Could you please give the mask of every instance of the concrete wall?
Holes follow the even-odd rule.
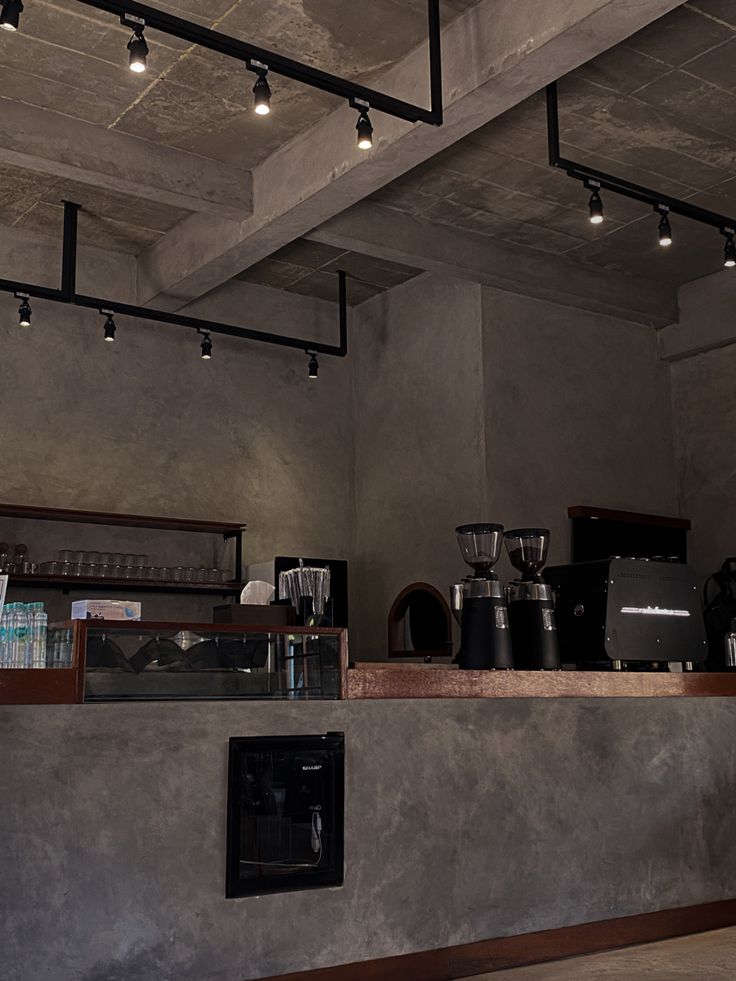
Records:
[[[386,615],[398,591],[413,580],[429,580],[443,592],[465,572],[454,537],[454,527],[463,521],[490,520],[512,526],[549,526],[552,531],[552,561],[569,559],[567,506],[583,504],[669,514],[678,513],[668,367],[658,362],[655,331],[601,315],[454,280],[424,276],[361,308],[353,391],[356,456],[356,537],[353,597],[360,614],[353,631],[353,650],[366,659],[386,656]],[[502,576],[513,574],[504,557],[498,568]]]
[[[323,554],[347,558],[351,532],[350,370],[344,361],[323,358],[318,384],[308,382],[305,354],[213,335],[214,355],[210,362],[200,360],[199,338],[192,332],[118,317],[116,343],[104,343],[100,315],[33,300],[33,326],[22,331],[13,322],[17,301],[10,300],[6,311],[0,374],[0,476],[4,501],[41,505],[247,522],[246,558],[257,562],[277,554]],[[143,536],[126,544],[99,528],[87,528],[84,540],[61,542],[58,526],[50,539],[45,525],[30,543],[36,560],[48,559],[60,547],[149,552],[156,564],[178,564],[184,550],[201,550],[202,561],[214,559],[214,543],[198,537],[164,546],[160,536]],[[320,322],[309,302],[282,292],[281,308],[258,326],[319,335]],[[260,290],[243,284],[206,305],[209,316],[249,323],[247,302]],[[336,333],[336,305],[322,304],[324,336]],[[0,530],[10,541],[27,540],[29,531],[4,524]],[[149,594],[146,609],[158,614],[157,601]]]
[[[736,346],[731,346],[698,355],[672,364],[673,401],[682,513],[693,519],[693,530],[690,537],[691,561],[700,577],[704,579],[720,566],[725,557],[736,555],[736,402],[734,398],[734,379],[736,375]]]
[[[734,699],[458,700],[278,704],[230,703],[145,704],[0,709],[0,942],[3,981],[242,981],[285,972],[722,899],[736,895],[736,846],[732,818],[736,765]],[[344,887],[233,900],[224,899],[227,738],[232,735],[328,732],[346,732],[346,862]]]

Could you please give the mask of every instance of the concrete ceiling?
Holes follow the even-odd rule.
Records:
[[[692,0],[568,75],[559,86],[562,152],[567,157],[736,218],[736,4],[730,0]],[[587,220],[587,192],[575,181],[548,166],[544,96],[540,92],[374,194],[371,200],[389,208],[535,250],[567,256],[581,262],[677,285],[722,269],[723,240],[715,230],[673,216],[673,246],[665,249],[658,245],[656,216],[644,205],[604,192],[605,222],[595,227]]]
[[[338,99],[283,78],[271,78],[273,112],[266,120],[252,113],[253,75],[235,61],[148,30],[149,52],[147,72],[138,75],[128,70],[126,44],[131,33],[108,14],[72,0],[30,0],[25,5],[20,32],[0,37],[0,100],[40,108],[91,124],[97,129],[121,133],[248,171],[334,108]],[[159,7],[347,78],[366,80],[397,61],[426,36],[426,0],[378,0],[359,9],[341,0],[210,0],[205,6],[193,0],[171,0]],[[131,196],[18,167],[0,165],[0,224],[50,236],[60,235],[63,197],[82,203],[80,243],[137,255],[191,214],[188,210],[149,200],[144,207]],[[445,22],[478,0],[442,0]],[[94,129],[85,134],[86,141],[96,140]]]
[[[390,255],[356,241],[321,241],[313,234],[361,201],[397,217],[420,217],[425,229],[463,231],[532,257],[566,256],[567,267],[616,269],[642,278],[646,322],[658,322],[649,309],[649,280],[678,283],[720,268],[720,238],[681,220],[668,256],[653,244],[657,224],[637,206],[606,195],[606,223],[594,230],[585,219],[585,195],[579,185],[547,167],[542,85],[560,75],[564,153],[726,212],[730,207],[736,139],[729,134],[736,104],[729,63],[736,38],[736,13],[728,0],[648,0],[647,4],[612,0],[442,0],[445,121],[443,128],[409,125],[376,113],[374,147],[368,154],[355,150],[354,113],[339,100],[274,76],[272,113],[264,119],[252,113],[252,75],[232,61],[148,31],[149,69],[142,77],[128,71],[125,47],[130,33],[109,16],[74,0],[27,0],[19,34],[0,37],[0,227],[60,241],[62,197],[81,202],[80,245],[131,255],[138,301],[177,310],[232,278],[317,298],[334,299],[337,267],[351,274],[350,303],[360,303],[438,263],[415,261],[411,250]],[[344,0],[214,0],[204,8],[194,0],[170,0],[164,8],[412,101],[427,103],[426,0],[380,0],[358,8]],[[578,279],[583,294],[598,272]],[[462,261],[473,277],[474,262],[466,254]]]

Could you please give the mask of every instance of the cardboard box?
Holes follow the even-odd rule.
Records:
[[[137,602],[108,599],[73,600],[71,615],[71,619],[136,620],[141,620],[141,603]]]

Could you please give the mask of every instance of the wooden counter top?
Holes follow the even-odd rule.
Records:
[[[603,697],[693,697],[736,696],[736,673],[679,673],[543,671],[461,671],[449,665],[362,663],[347,671],[347,699],[465,698],[526,698],[559,697],[580,698]]]

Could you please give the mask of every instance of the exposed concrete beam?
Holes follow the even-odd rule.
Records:
[[[43,109],[0,98],[0,164],[16,167],[196,212],[206,213],[212,220],[235,219],[239,221],[251,214],[252,182],[250,172],[192,154],[170,148]]]
[[[61,233],[57,244],[44,237],[16,228],[0,226],[0,267],[2,271],[2,278],[54,288],[60,288],[61,272]],[[78,249],[77,276],[77,291],[91,295],[99,295],[122,302],[135,303],[136,265],[135,256],[111,252],[97,248],[80,245]]]
[[[724,270],[681,286],[678,292],[680,312],[679,322],[662,330],[658,336],[659,358],[666,361],[675,361],[736,343],[736,321],[734,317],[734,299],[736,288],[736,276],[732,270]]]
[[[256,284],[233,280],[188,306],[184,312],[193,316],[276,333],[302,336],[308,341],[337,343],[339,334],[339,316],[337,303]],[[0,266],[3,278],[55,288],[60,286],[61,245],[56,242],[20,229],[0,226]],[[135,260],[133,256],[81,245],[78,251],[77,289],[81,293],[135,304]],[[5,303],[18,307],[8,295],[0,293],[0,307],[5,310]],[[94,320],[94,311],[78,309],[78,318]],[[58,304],[51,304],[48,309],[58,308]]]
[[[308,340],[326,343],[339,343],[339,309],[337,303],[248,282],[233,280],[189,305],[183,311],[189,315],[276,333],[302,337]]]
[[[573,260],[498,241],[478,233],[459,230],[434,223],[425,218],[411,216],[377,205],[363,202],[305,236],[310,239],[340,248],[410,265],[438,274],[464,279],[500,289],[537,297],[651,326],[662,327],[677,320],[676,290],[645,279],[584,266]]]
[[[176,308],[199,296],[325,221],[525,99],[552,80],[562,76],[679,5],[683,0],[546,0],[483,0],[449,23],[442,35],[445,123],[440,129],[420,124],[412,126],[392,118],[374,114],[374,149],[366,154],[355,148],[355,112],[341,106],[283,147],[254,171],[254,215],[238,227],[195,216],[173,229],[142,256],[139,271],[139,298],[142,303],[154,301]],[[422,46],[380,76],[380,86],[415,102],[427,99],[426,46]]]

